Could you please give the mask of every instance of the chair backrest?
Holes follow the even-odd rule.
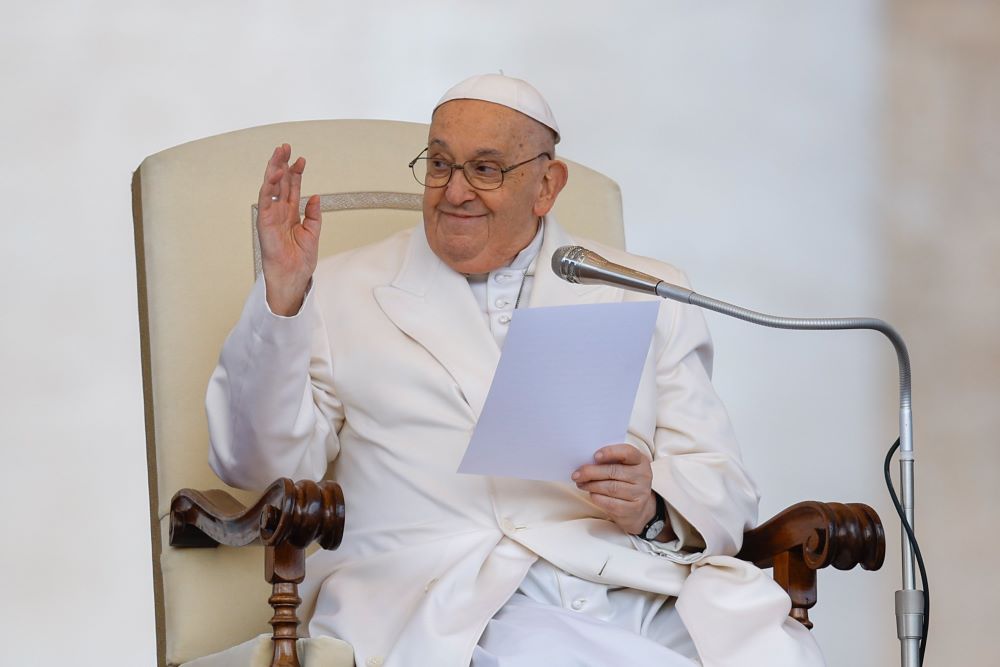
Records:
[[[268,630],[270,587],[263,581],[262,548],[172,549],[167,544],[169,503],[174,492],[181,488],[224,488],[207,464],[207,432],[203,395],[225,337],[236,321],[255,276],[254,209],[266,159],[276,145],[285,142],[308,159],[302,193],[321,193],[325,218],[320,251],[323,256],[375,241],[396,231],[419,224],[421,188],[414,180],[406,164],[426,143],[427,125],[392,121],[332,120],[283,123],[237,131],[181,145],[147,157],[133,175],[133,198],[151,518],[159,665],[174,665],[233,645]],[[620,247],[624,244],[620,192],[613,180],[570,161],[570,179],[554,210],[561,223],[574,233]],[[251,493],[232,491],[241,500],[250,500]]]

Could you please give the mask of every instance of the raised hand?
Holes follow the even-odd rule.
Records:
[[[261,251],[264,276],[266,281],[268,306],[275,314],[289,316],[295,314],[301,306],[308,285],[317,263],[319,238],[322,221],[318,194],[311,196],[306,204],[304,217],[299,217],[299,206],[301,182],[306,162],[301,156],[290,165],[291,147],[287,143],[276,147],[267,165],[259,194],[257,228]]]
[[[649,459],[633,446],[626,444],[617,444],[600,448],[594,455],[595,463],[582,466],[573,473],[571,478],[581,490],[589,492],[592,502],[606,512],[611,519],[629,534],[639,534],[656,513],[656,502],[651,488],[652,471]],[[658,539],[668,541],[676,538],[669,523]]]

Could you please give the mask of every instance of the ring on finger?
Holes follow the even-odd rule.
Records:
[[[271,201],[277,201],[279,200],[279,196],[277,195],[273,195],[270,197]]]

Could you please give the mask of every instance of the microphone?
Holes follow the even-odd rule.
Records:
[[[561,278],[571,283],[582,284],[601,284],[638,292],[651,294],[691,304],[690,297],[695,293],[691,290],[669,283],[651,275],[611,262],[595,252],[579,246],[561,246],[552,255],[552,270]]]
[[[911,392],[911,371],[909,355],[903,338],[890,324],[880,319],[863,317],[841,318],[796,318],[768,315],[712,298],[628,267],[613,263],[596,253],[580,246],[562,246],[552,254],[552,268],[555,274],[569,283],[606,285],[654,295],[702,308],[755,324],[773,328],[796,330],[829,330],[866,329],[878,331],[888,338],[896,351],[899,377],[899,457],[902,504],[897,503],[891,485],[889,490],[902,523],[902,590],[897,591],[895,601],[898,637],[901,643],[902,665],[912,667],[922,663],[922,645],[926,640],[929,597],[923,563],[913,532],[914,516],[914,461]],[[923,590],[916,588],[915,565],[919,567],[924,586]],[[889,461],[886,457],[886,475],[887,483]]]

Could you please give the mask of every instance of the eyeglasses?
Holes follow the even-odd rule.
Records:
[[[526,165],[543,156],[547,159],[552,159],[548,152],[543,152],[525,161],[506,167],[492,160],[469,160],[462,164],[452,163],[439,157],[422,157],[429,150],[426,148],[408,164],[416,181],[425,187],[440,188],[447,186],[455,170],[462,170],[468,183],[477,190],[495,190],[502,186],[505,174],[519,167]]]

